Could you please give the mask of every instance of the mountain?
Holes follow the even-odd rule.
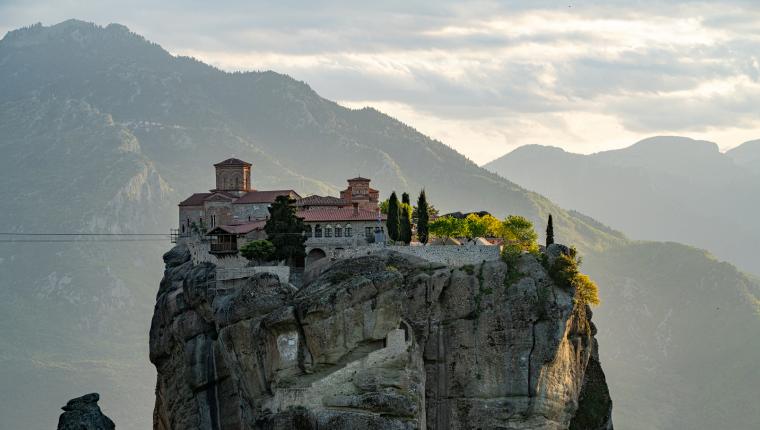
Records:
[[[727,156],[734,160],[736,164],[752,171],[756,174],[760,174],[760,140],[755,140],[746,142],[726,152]]]
[[[336,192],[347,178],[362,174],[386,196],[391,190],[415,192],[425,187],[429,201],[444,212],[487,210],[495,215],[520,214],[532,219],[540,232],[549,213],[553,214],[557,241],[576,245],[585,256],[585,271],[600,282],[602,304],[595,312],[601,358],[616,407],[613,418],[618,429],[753,428],[760,425],[760,411],[745,406],[754,398],[760,377],[749,365],[760,361],[760,346],[746,338],[760,329],[757,313],[758,283],[729,265],[718,262],[703,251],[674,243],[637,242],[579,212],[565,210],[551,201],[478,166],[450,148],[373,109],[350,110],[321,97],[306,84],[274,72],[227,73],[189,58],[175,57],[120,25],[102,27],[79,21],[68,21],[52,26],[36,25],[7,33],[0,43],[0,168],[3,232],[24,233],[76,232],[163,233],[176,223],[176,203],[191,193],[209,189],[213,183],[212,163],[231,156],[253,162],[253,184],[260,189],[296,188],[301,194]],[[142,236],[129,236],[130,242],[0,242],[0,329],[0,386],[17,388],[0,393],[0,415],[10,428],[47,429],[54,425],[60,402],[94,390],[101,394],[101,404],[121,429],[149,429],[156,376],[148,361],[148,328],[158,280],[163,272],[160,256],[171,244]],[[716,315],[705,312],[718,307],[723,311]],[[694,391],[695,384],[712,389]]]
[[[723,155],[715,143],[679,137],[656,137],[643,140],[627,148],[584,155],[569,153],[558,148],[538,146],[524,146],[484,166],[488,169],[542,194],[563,206],[579,210],[638,239],[653,240],[670,240],[708,249],[720,258],[731,262],[748,272],[760,273],[760,257],[753,245],[760,240],[760,229],[751,215],[760,211],[760,170],[751,166],[760,162],[760,141],[749,142]]]

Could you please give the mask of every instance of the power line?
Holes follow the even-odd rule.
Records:
[[[8,232],[0,232],[0,235],[5,236],[161,236],[168,237],[168,234],[164,233],[30,233]]]
[[[11,240],[0,239],[0,243],[95,243],[118,242],[166,242],[168,238],[160,239],[149,239],[91,239],[90,240],[84,239],[9,239]]]

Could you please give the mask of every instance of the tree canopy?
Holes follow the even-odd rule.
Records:
[[[270,216],[266,223],[265,228],[268,239],[273,245],[275,249],[273,256],[276,259],[291,262],[296,258],[305,256],[305,241],[308,239],[303,235],[304,229],[303,220],[296,216],[295,201],[288,196],[278,196],[269,209]]]
[[[553,219],[551,214],[549,214],[546,230],[546,245],[547,247],[552,244],[554,243],[554,238]]]
[[[275,246],[268,240],[254,240],[243,245],[240,249],[240,254],[249,260],[258,262],[271,260],[275,253]]]
[[[429,227],[429,214],[428,209],[429,209],[424,188],[420,193],[418,198],[416,211],[417,232],[417,236],[419,241],[424,244],[428,243]]]
[[[388,235],[391,240],[396,241],[400,240],[399,235],[400,225],[399,214],[400,216],[399,201],[394,190],[391,195],[388,202],[387,217],[386,223]]]

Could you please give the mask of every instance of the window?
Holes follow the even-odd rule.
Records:
[[[334,230],[335,236],[336,237],[342,237],[343,230],[342,229],[340,226],[336,226]]]
[[[350,224],[347,224],[345,228],[345,236],[348,237],[352,237],[352,228]]]
[[[314,237],[319,238],[323,237],[322,236],[322,228],[320,224],[317,224],[315,227],[314,233]]]
[[[305,228],[304,233],[305,231],[305,236],[310,238],[311,236],[312,238],[312,227],[309,225],[308,224]]]
[[[368,237],[373,237],[373,231],[372,227],[368,226],[366,227],[365,228],[365,236]]]
[[[324,236],[327,237],[332,237],[332,227],[328,225],[325,229],[325,232]]]

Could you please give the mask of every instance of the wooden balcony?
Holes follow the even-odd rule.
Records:
[[[238,252],[237,243],[235,242],[222,242],[218,243],[211,243],[209,252],[212,254],[234,254]]]

